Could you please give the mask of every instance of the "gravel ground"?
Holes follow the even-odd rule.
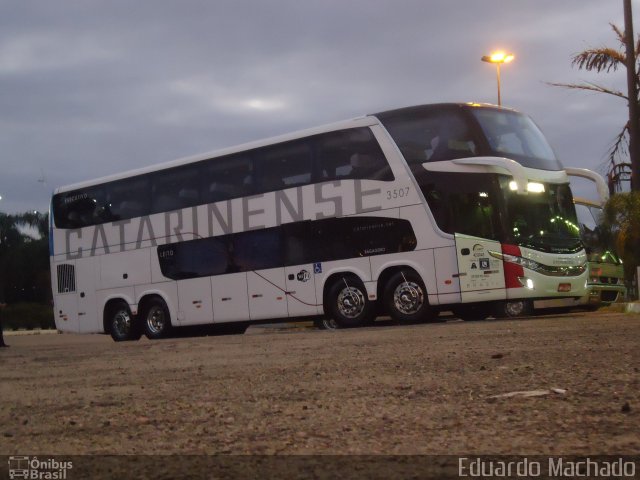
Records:
[[[107,336],[55,335],[7,335],[8,349],[0,349],[0,453],[6,455],[152,454],[357,455],[467,455],[471,454],[550,455],[639,454],[640,448],[640,315],[595,312],[497,321],[444,323],[402,326],[385,325],[333,332],[310,329],[273,329],[253,326],[245,335],[183,338],[116,344]],[[520,396],[522,391],[537,391],[534,396]]]

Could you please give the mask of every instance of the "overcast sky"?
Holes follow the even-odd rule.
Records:
[[[613,97],[552,87],[544,82],[595,81],[626,92],[624,71],[598,76],[571,68],[571,55],[589,47],[619,46],[608,22],[624,27],[622,0],[315,0],[40,0],[0,0],[0,211],[14,213],[29,210],[46,211],[52,190],[56,187],[313,126],[402,106],[449,101],[497,102],[495,68],[479,59],[497,48],[513,52],[517,59],[502,68],[502,104],[528,113],[539,124],[564,165],[604,170],[607,150],[625,122],[626,102]],[[635,14],[640,16],[640,0],[632,2]]]

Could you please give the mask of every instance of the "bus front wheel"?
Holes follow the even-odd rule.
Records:
[[[333,331],[339,329],[340,327],[333,318],[329,317],[325,317],[314,320],[314,326],[319,329],[324,330],[328,330]]]
[[[496,317],[501,318],[510,318],[530,315],[533,309],[532,304],[529,300],[513,300],[501,302],[497,304],[495,313]]]
[[[368,295],[365,286],[358,277],[351,275],[338,278],[328,290],[327,299],[326,310],[330,316],[334,319],[337,325],[342,328],[349,328],[361,326],[368,323],[373,319],[374,311],[373,305],[368,299]]]
[[[121,301],[109,307],[108,322],[109,332],[113,340],[117,342],[121,341],[138,340],[142,334],[137,327],[130,309],[127,303],[123,301]]]
[[[168,309],[164,301],[158,298],[155,298],[149,302],[145,310],[143,319],[144,323],[144,332],[148,339],[155,339],[164,338],[168,336],[171,330],[171,321]]]

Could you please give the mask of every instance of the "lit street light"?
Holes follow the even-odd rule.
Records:
[[[485,62],[496,64],[497,80],[498,102],[498,106],[501,106],[501,93],[500,70],[500,65],[504,63],[510,63],[514,58],[514,54],[507,54],[503,52],[496,52],[488,56],[482,56],[481,60]]]

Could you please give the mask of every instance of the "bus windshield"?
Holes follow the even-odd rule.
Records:
[[[501,176],[500,185],[505,203],[506,223],[506,240],[518,245],[542,251],[558,253],[573,253],[582,249],[580,234],[571,192],[568,184],[539,184],[541,191],[524,195],[520,195],[512,189],[510,178]]]

